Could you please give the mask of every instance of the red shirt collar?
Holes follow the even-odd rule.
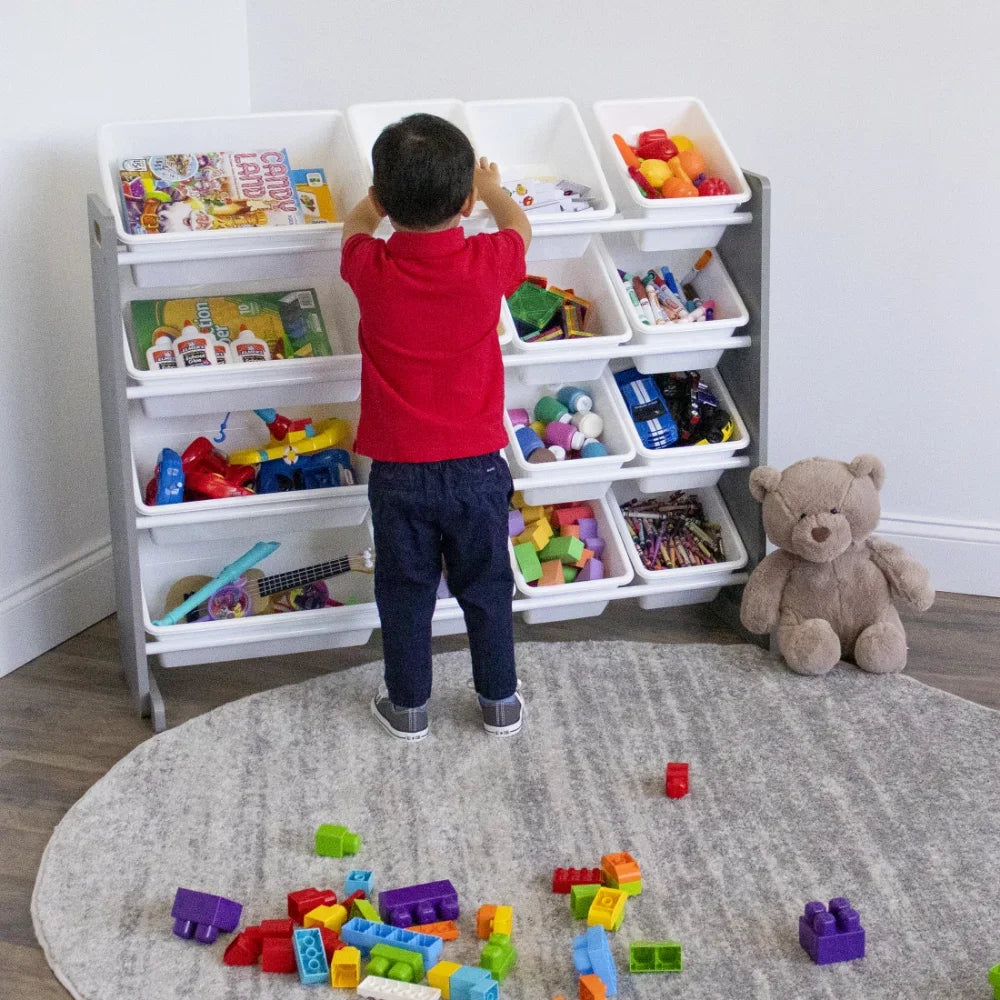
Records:
[[[445,256],[460,251],[464,246],[466,237],[463,229],[459,226],[435,232],[394,232],[387,242],[387,251],[390,256],[400,258],[429,258]]]

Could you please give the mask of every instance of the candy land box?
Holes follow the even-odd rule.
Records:
[[[226,342],[236,339],[242,324],[267,343],[273,359],[327,356],[333,354],[314,288],[286,292],[244,293],[196,298],[132,301],[131,306],[133,336],[139,366],[145,368],[146,351],[159,336],[165,335],[175,340],[188,320],[204,332]]]
[[[178,153],[123,158],[119,172],[125,230],[133,234],[191,232],[262,226],[283,226],[303,223],[302,211],[286,151],[282,149],[245,152]]]

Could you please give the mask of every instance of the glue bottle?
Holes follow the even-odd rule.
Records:
[[[173,346],[173,341],[167,334],[161,334],[146,352],[148,370],[153,371],[173,369],[178,369],[178,359]]]
[[[213,345],[213,340],[199,330],[190,320],[186,320],[183,328],[174,346],[181,367],[194,367],[216,365],[216,360]]]
[[[213,345],[215,354],[216,364],[223,365],[233,363],[233,356],[231,352],[231,346],[228,341],[215,340]]]
[[[241,325],[239,334],[232,344],[232,350],[238,363],[246,363],[272,360],[270,350],[266,342],[257,336],[246,325]]]

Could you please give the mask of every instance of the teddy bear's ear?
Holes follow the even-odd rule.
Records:
[[[751,473],[749,481],[749,486],[751,494],[758,502],[763,503],[765,496],[779,485],[781,478],[780,470],[767,466],[761,466],[754,469]]]
[[[885,477],[885,470],[882,461],[874,455],[864,454],[854,458],[848,467],[850,472],[857,478],[867,475],[871,477],[877,490],[880,491],[884,483]]]

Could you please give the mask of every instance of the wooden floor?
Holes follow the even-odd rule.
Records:
[[[28,905],[39,860],[52,831],[66,810],[119,760],[152,734],[149,722],[136,717],[117,664],[115,620],[110,617],[0,681],[0,994],[19,1000],[54,1000],[68,996],[47,967],[32,930]],[[1000,710],[1000,600],[941,594],[930,612],[918,618],[904,618],[910,640],[908,674],[934,686]],[[157,676],[167,705],[167,721],[174,725],[237,697],[381,658],[378,632],[367,646],[326,653],[159,671]],[[517,627],[518,640],[555,641],[622,638],[659,643],[706,642],[724,644],[742,641],[704,606],[643,613],[628,601],[616,601],[601,617],[579,622]],[[463,647],[465,637],[435,639],[435,652]]]

